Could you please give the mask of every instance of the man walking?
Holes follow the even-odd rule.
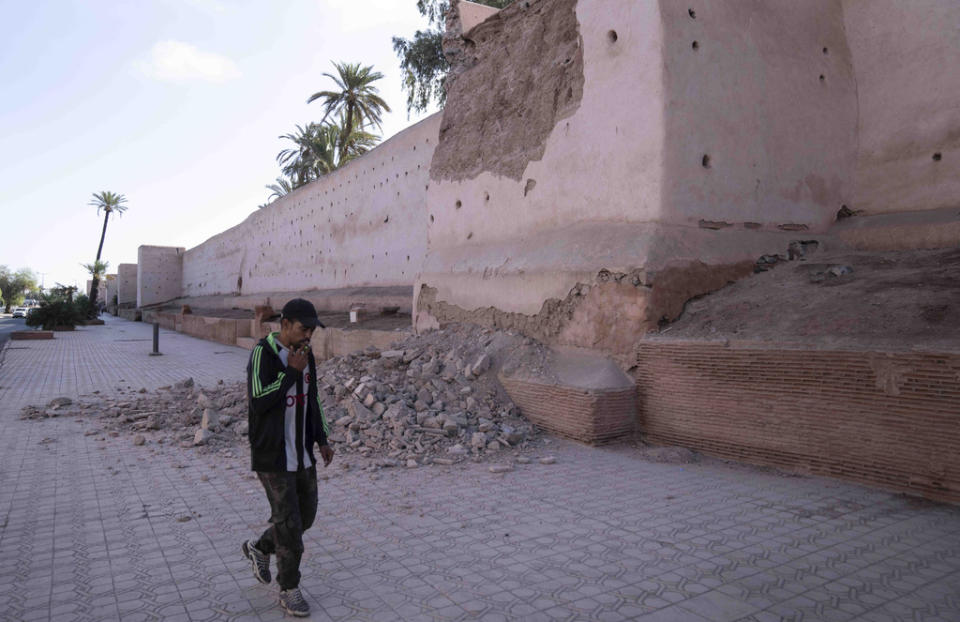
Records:
[[[299,567],[303,550],[302,533],[312,525],[316,515],[318,498],[317,481],[313,444],[317,443],[325,468],[333,460],[333,451],[327,444],[327,425],[319,398],[315,359],[308,345],[315,329],[320,324],[315,308],[309,301],[297,298],[288,302],[281,312],[281,332],[269,334],[254,347],[247,368],[249,436],[252,466],[264,488],[271,508],[270,525],[257,540],[248,540],[242,544],[242,552],[251,562],[256,579],[265,585],[271,581],[270,556],[277,555],[277,578],[281,608],[292,616],[305,617],[310,612],[299,587],[300,576]]]

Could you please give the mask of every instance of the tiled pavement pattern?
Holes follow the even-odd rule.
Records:
[[[303,586],[316,620],[603,620],[766,622],[776,620],[960,620],[960,508],[926,503],[825,479],[794,477],[714,463],[686,466],[646,463],[627,447],[594,449],[554,440],[555,465],[529,464],[505,475],[491,475],[483,464],[382,471],[379,478],[334,466],[324,471],[317,525],[307,534]],[[201,383],[241,378],[246,352],[163,332],[160,357],[146,357],[150,342],[120,340],[149,337],[149,326],[115,321],[49,342],[32,342],[30,350],[7,350],[0,377],[0,620],[280,620],[274,586],[257,585],[239,551],[240,541],[262,530],[268,511],[260,487],[247,471],[246,456],[206,455],[151,441],[139,448],[126,436],[85,435],[93,423],[76,419],[18,420],[19,407],[58,395],[123,386],[161,386],[191,375]]]

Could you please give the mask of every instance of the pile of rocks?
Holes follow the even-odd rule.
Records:
[[[374,457],[381,466],[413,466],[432,463],[449,464],[470,455],[476,458],[493,455],[504,450],[530,447],[539,437],[537,430],[522,417],[496,378],[496,370],[509,358],[514,358],[519,350],[538,348],[537,344],[514,334],[465,325],[455,325],[394,344],[394,349],[381,351],[375,349],[329,360],[318,366],[332,441],[341,453],[353,453]]]
[[[543,346],[519,335],[467,325],[455,325],[395,343],[393,349],[381,351],[374,348],[319,363],[317,369],[331,442],[341,456],[355,456],[378,468],[430,464],[450,464],[468,458],[479,460],[536,448],[542,435],[521,416],[495,376],[503,365],[529,364],[542,358]],[[100,423],[102,430],[91,430],[88,434],[133,432],[135,444],[144,445],[147,439],[207,451],[245,444],[248,427],[245,383],[229,383],[201,389],[190,379],[150,392],[145,389],[112,395],[96,395],[74,402],[67,398],[57,398],[44,407],[26,406],[20,417],[30,419],[60,416],[86,416]]]

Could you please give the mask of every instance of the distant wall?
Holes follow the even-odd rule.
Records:
[[[183,257],[182,296],[264,293],[268,292],[406,285],[412,284],[426,249],[426,201],[431,155],[436,144],[440,118],[436,114],[389,139],[369,153],[336,171],[251,214],[244,222],[186,251]]]
[[[108,274],[106,277],[106,297],[104,301],[105,305],[110,305],[114,304],[113,298],[117,294],[118,290],[117,288],[118,282],[116,274]]]
[[[137,299],[137,306],[141,307],[171,300],[181,296],[184,248],[175,247],[148,246],[144,245],[138,248]]]
[[[960,2],[953,0],[843,0],[846,32],[853,60],[859,97],[859,134],[854,188],[849,199],[849,208],[871,214],[960,207],[960,38]]]
[[[117,285],[118,304],[123,305],[123,304],[136,305],[137,301],[137,282],[138,268],[137,264],[118,264]]]

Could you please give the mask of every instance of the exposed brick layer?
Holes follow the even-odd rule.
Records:
[[[551,432],[583,442],[597,444],[632,434],[635,429],[636,395],[634,389],[598,391],[580,389],[501,377],[500,380],[510,397],[530,421]]]
[[[941,353],[883,353],[859,351],[779,350],[756,346],[727,347],[721,344],[678,343],[674,344],[642,344],[638,349],[636,373],[641,430],[650,441],[687,446],[715,455],[758,464],[778,466],[847,479],[954,502],[960,499],[960,355]]]

